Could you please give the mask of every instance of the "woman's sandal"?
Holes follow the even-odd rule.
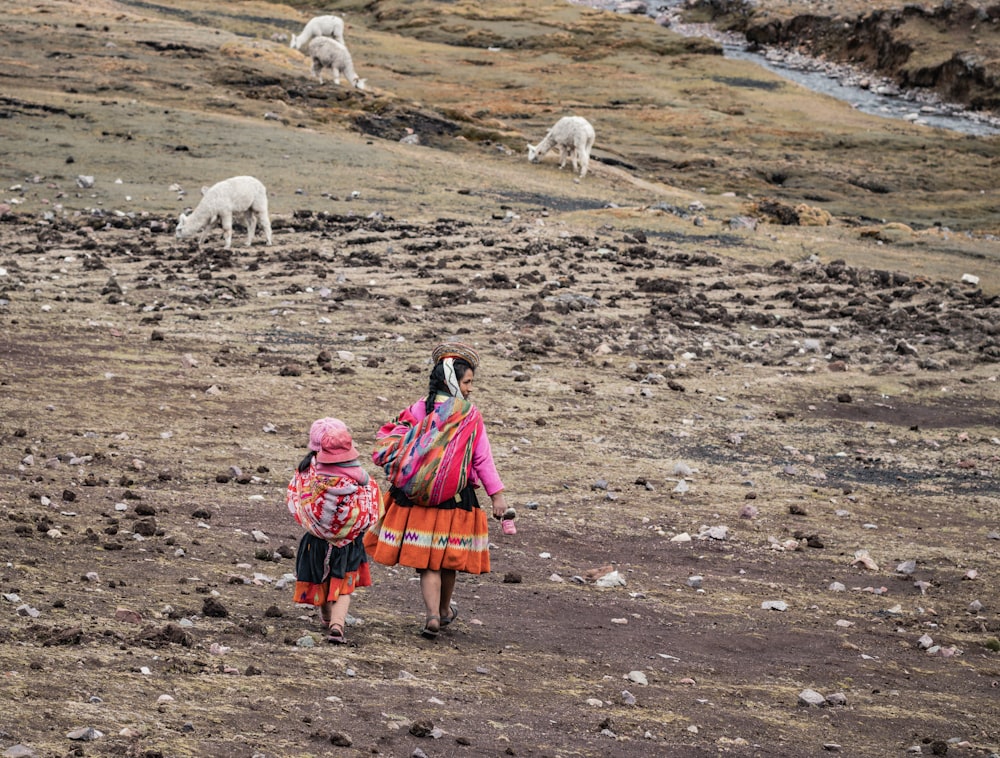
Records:
[[[425,624],[420,634],[423,638],[432,640],[438,638],[442,624],[440,616],[436,615],[432,615],[427,617]],[[435,627],[430,626],[435,623]]]
[[[452,602],[449,607],[450,609],[450,613],[448,617],[442,617],[440,620],[440,629],[446,627],[453,623],[459,616],[459,610],[456,603]]]
[[[326,638],[326,641],[333,644],[346,644],[347,642],[344,632],[343,624],[335,623],[331,623],[328,628],[328,634]]]

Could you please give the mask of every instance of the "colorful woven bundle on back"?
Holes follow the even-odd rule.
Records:
[[[286,503],[289,511],[298,523],[316,537],[329,541],[336,547],[342,547],[350,543],[375,523],[380,516],[381,504],[381,495],[377,484],[371,479],[363,486],[347,476],[325,476],[318,474],[314,463],[304,472],[297,471],[288,485]]]
[[[419,422],[406,411],[397,419],[393,428],[386,436],[380,436],[373,454],[373,461],[384,468],[389,481],[417,505],[434,506],[452,499],[466,484],[476,438],[483,426],[482,415],[471,402],[460,398],[449,397]]]

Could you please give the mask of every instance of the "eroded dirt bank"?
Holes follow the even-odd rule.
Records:
[[[986,2],[943,3],[932,6],[913,4],[879,4],[837,3],[832,15],[830,3],[795,2],[780,4],[708,1],[696,5],[716,22],[744,34],[752,44],[792,47],[812,55],[851,63],[892,79],[900,88],[923,88],[935,91],[944,101],[963,104],[974,109],[1000,113],[1000,5]]]

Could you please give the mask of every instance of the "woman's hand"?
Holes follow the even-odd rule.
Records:
[[[495,493],[491,496],[492,504],[492,512],[495,519],[500,519],[501,517],[508,508],[503,491],[499,492]]]

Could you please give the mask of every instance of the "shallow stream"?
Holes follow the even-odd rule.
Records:
[[[900,91],[890,81],[847,65],[833,64],[775,48],[769,48],[758,52],[748,50],[745,38],[740,35],[720,32],[707,24],[685,24],[680,19],[679,10],[683,4],[682,0],[649,0],[640,4],[645,6],[645,14],[672,31],[687,36],[700,36],[712,39],[722,44],[725,56],[762,67],[813,91],[831,96],[849,103],[858,110],[873,115],[904,120],[923,125],[948,129],[971,135],[987,135],[1000,134],[1000,118],[965,109],[958,105],[943,103],[929,91]],[[618,12],[632,12],[633,4],[619,0],[568,0],[574,4]]]

